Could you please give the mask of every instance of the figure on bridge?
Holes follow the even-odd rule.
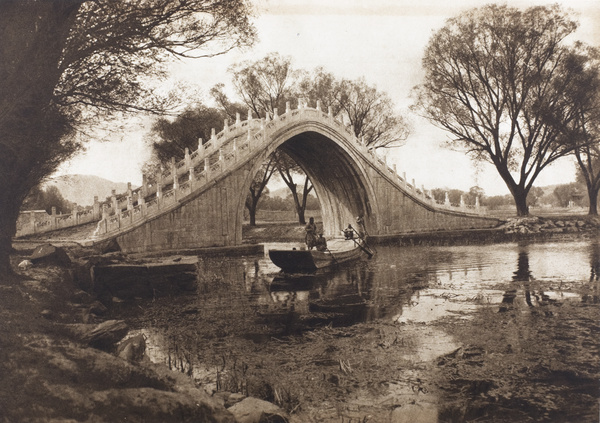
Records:
[[[306,225],[305,229],[306,233],[305,240],[307,247],[309,250],[316,246],[317,244],[317,226],[314,221],[314,217],[310,217],[309,219],[309,223]]]

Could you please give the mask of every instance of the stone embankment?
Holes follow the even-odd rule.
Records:
[[[533,217],[510,218],[498,228],[508,235],[515,234],[525,235],[532,234],[568,234],[598,230],[600,227],[600,218],[587,216],[574,216],[550,218],[546,217]]]

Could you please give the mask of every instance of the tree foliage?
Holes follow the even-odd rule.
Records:
[[[600,50],[579,43],[570,57],[567,65],[576,68],[579,79],[575,89],[565,92],[566,101],[571,102],[576,109],[575,118],[568,122],[564,135],[569,138],[578,140],[578,147],[573,151],[579,166],[578,177],[586,184],[589,202],[589,215],[598,215],[598,194],[600,190]]]
[[[10,0],[0,2],[0,138],[0,179],[3,189],[0,199],[0,272],[9,271],[8,256],[20,206],[30,189],[55,170],[58,165],[81,147],[81,138],[75,137],[75,130],[81,123],[120,112],[140,110],[158,112],[165,110],[172,99],[160,98],[149,80],[165,75],[164,64],[173,57],[204,57],[222,53],[251,42],[255,35],[248,19],[250,11],[245,0],[133,0],[125,1],[103,0]]]
[[[59,189],[53,185],[50,186],[43,188],[39,186],[34,187],[29,193],[23,202],[20,210],[44,210],[50,215],[54,206],[58,214],[65,214],[71,212],[77,205],[65,199]]]
[[[311,72],[304,72],[298,83],[295,91],[297,97],[306,99],[313,104],[320,100],[325,111],[330,108],[333,114],[353,127],[354,134],[372,148],[385,148],[401,146],[410,133],[411,126],[407,119],[396,111],[394,103],[386,93],[367,83],[363,77],[355,80],[339,79],[319,66]]]
[[[163,164],[167,163],[173,158],[180,161],[184,157],[186,147],[190,151],[194,151],[198,148],[200,138],[204,144],[210,139],[213,127],[218,132],[223,128],[226,115],[220,109],[208,107],[202,104],[199,104],[194,107],[189,108],[172,120],[162,117],[156,119],[152,126],[150,134],[152,139],[152,150],[158,161]]]
[[[451,145],[463,147],[474,159],[489,161],[495,166],[514,198],[518,215],[528,215],[527,195],[537,177],[546,166],[573,150],[572,140],[561,137],[560,127],[573,118],[574,107],[565,101],[564,93],[576,87],[578,69],[566,65],[569,52],[563,40],[576,30],[576,22],[557,5],[533,7],[524,11],[506,6],[490,5],[472,10],[447,21],[446,25],[431,37],[423,59],[425,82],[416,88],[417,102],[416,108],[435,124],[449,132],[452,137]]]
[[[284,57],[276,53],[271,53],[261,59],[253,62],[246,61],[231,66],[229,72],[232,76],[232,81],[237,93],[252,112],[261,118],[268,114],[272,118],[275,108],[280,113],[284,113],[286,101],[292,100],[292,92],[297,72],[292,69],[290,57]]]

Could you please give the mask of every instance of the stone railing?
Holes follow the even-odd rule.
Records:
[[[140,224],[146,220],[176,208],[181,200],[203,188],[213,181],[266,147],[270,141],[270,134],[293,122],[308,120],[315,121],[340,131],[372,166],[385,176],[400,189],[416,200],[433,208],[470,213],[480,213],[479,208],[455,207],[448,203],[442,204],[436,203],[431,194],[422,189],[417,189],[415,183],[409,184],[405,176],[398,175],[395,165],[391,169],[386,163],[385,158],[379,157],[375,151],[366,146],[364,140],[360,140],[356,137],[352,128],[334,117],[331,108],[325,113],[318,102],[315,108],[306,107],[305,102],[299,102],[300,106],[296,109],[291,109],[288,101],[285,114],[279,115],[276,108],[272,117],[254,119],[250,110],[247,120],[241,121],[239,113],[232,126],[225,121],[224,129],[218,133],[213,129],[210,139],[204,144],[200,138],[197,150],[190,152],[186,147],[184,159],[178,162],[173,158],[168,169],[162,169],[150,177],[144,174],[142,187],[132,189],[130,183],[126,193],[117,196],[114,190],[110,203],[102,203],[102,218],[94,234],[94,238],[99,239],[109,237]]]
[[[69,214],[57,214],[54,206],[52,209],[52,213],[48,214],[45,210],[24,211],[19,214],[16,226],[17,226],[16,237],[20,237],[30,235],[44,233],[57,230],[81,225],[101,220],[100,208],[100,204],[97,197],[94,197],[94,204],[91,210],[75,211]]]

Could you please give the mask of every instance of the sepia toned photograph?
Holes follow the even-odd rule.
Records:
[[[419,1],[397,0],[0,0],[0,423],[40,422],[391,423],[600,423],[600,3],[596,0]]]

